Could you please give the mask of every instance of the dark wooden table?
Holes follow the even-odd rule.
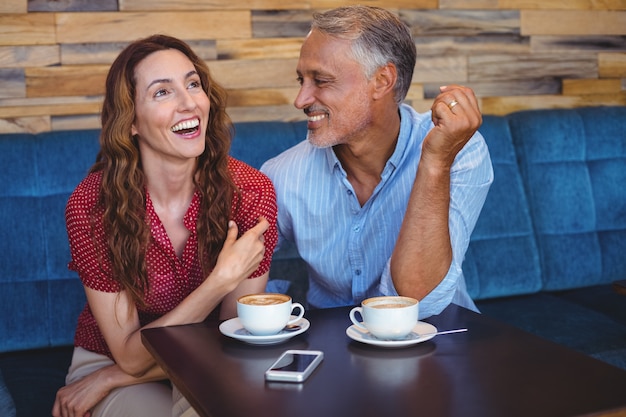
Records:
[[[426,320],[442,330],[466,327],[469,332],[437,336],[430,341],[399,349],[383,349],[352,341],[344,332],[351,324],[348,316],[349,308],[310,310],[305,315],[312,325],[307,332],[279,345],[255,347],[227,337],[219,332],[217,321],[191,325],[147,329],[142,331],[143,342],[200,415],[215,417],[263,416],[333,417],[406,416],[549,417],[591,415],[626,415],[626,371],[609,365],[480,314],[452,305],[441,314]],[[320,349],[326,355],[320,367],[302,384],[268,383],[264,382],[264,372],[285,349]]]

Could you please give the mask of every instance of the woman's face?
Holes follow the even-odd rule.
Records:
[[[170,161],[179,163],[188,161],[201,155],[205,148],[205,140],[210,104],[209,98],[202,88],[200,78],[192,62],[180,51],[173,49],[153,52],[135,67],[136,90],[135,103],[135,118],[132,128],[132,134],[137,136],[142,160],[144,164],[149,161],[160,162]]]

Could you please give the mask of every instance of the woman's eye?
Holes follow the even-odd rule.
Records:
[[[155,97],[161,97],[167,94],[167,90],[165,89],[158,89],[154,94]]]
[[[200,81],[192,81],[189,83],[189,87],[190,89],[197,88],[201,88],[201,86],[202,86]]]

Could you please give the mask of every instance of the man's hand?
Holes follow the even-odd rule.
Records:
[[[432,117],[435,127],[427,136],[424,141],[422,159],[428,163],[434,163],[449,169],[457,154],[478,129],[482,123],[482,118],[474,92],[470,88],[457,85],[440,87],[441,92],[434,101],[432,108]]]

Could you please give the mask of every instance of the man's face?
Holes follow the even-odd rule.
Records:
[[[361,65],[351,57],[350,41],[329,36],[314,30],[307,37],[302,46],[297,67],[298,79],[301,85],[300,90],[294,102],[295,107],[304,111],[308,117],[308,139],[314,145],[320,147],[328,147],[340,144],[346,144],[361,137],[372,119],[371,100],[372,83],[366,79]]]

